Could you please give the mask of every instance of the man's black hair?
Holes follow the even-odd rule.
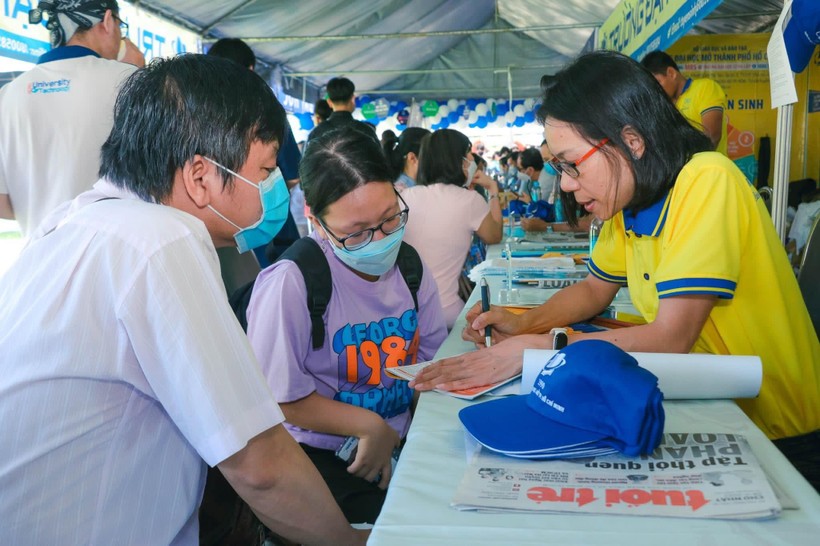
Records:
[[[531,147],[520,153],[519,159],[522,170],[531,167],[540,172],[543,169],[544,163],[539,149]]]
[[[657,50],[647,54],[640,63],[643,66],[653,74],[666,74],[668,67],[674,68],[677,72],[679,70],[678,66],[669,54],[659,50]]]
[[[237,38],[222,38],[216,42],[208,49],[207,54],[231,60],[247,68],[254,69],[256,62],[256,57],[252,49],[243,41]]]
[[[257,140],[265,143],[282,142],[286,120],[285,111],[268,85],[258,75],[236,63],[218,57],[195,54],[185,54],[172,58],[155,60],[129,77],[124,84],[116,101],[113,128],[101,151],[100,175],[118,186],[128,189],[147,201],[161,201],[172,193],[176,172],[197,154],[208,157],[234,171],[239,171],[246,161],[251,144]],[[232,175],[223,171],[225,185],[232,184]]]
[[[331,102],[339,104],[348,102],[354,97],[355,87],[352,81],[343,77],[338,77],[330,80],[326,85],[328,98]]]

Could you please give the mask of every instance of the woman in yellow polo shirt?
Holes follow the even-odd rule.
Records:
[[[462,388],[489,383],[520,372],[523,348],[552,347],[551,329],[596,316],[610,304],[621,285],[628,285],[634,306],[642,313],[648,324],[617,330],[571,336],[569,342],[593,338],[609,340],[627,351],[760,355],[764,376],[759,398],[737,402],[750,417],[771,439],[785,439],[777,444],[799,466],[797,451],[810,451],[815,474],[819,469],[817,449],[804,449],[820,439],[820,346],[784,250],[760,197],[729,158],[710,150],[712,144],[681,115],[649,72],[628,57],[612,52],[595,52],[581,57],[556,75],[554,85],[545,91],[538,117],[543,124],[555,168],[561,172],[561,192],[568,219],[582,208],[606,222],[589,263],[590,277],[561,291],[544,304],[520,316],[495,307],[482,315],[476,307],[469,312],[464,337],[483,345],[485,325],[492,324],[495,346],[433,365],[412,384],[418,390]],[[809,479],[818,487],[817,473]]]

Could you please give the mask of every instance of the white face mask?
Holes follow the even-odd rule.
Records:
[[[464,161],[469,161],[466,179],[464,186],[466,187],[470,185],[477,171],[477,165],[474,160],[472,160],[465,156]]]

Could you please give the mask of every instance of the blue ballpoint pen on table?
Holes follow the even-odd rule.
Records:
[[[480,281],[480,285],[482,309],[482,313],[485,313],[490,310],[490,301],[489,288],[486,280],[483,276]],[[492,327],[489,325],[485,327],[485,345],[489,348],[492,343],[491,331]]]

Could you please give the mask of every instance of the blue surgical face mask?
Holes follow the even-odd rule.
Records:
[[[289,191],[278,167],[263,180],[257,184],[252,182],[235,172],[210,159],[206,158],[210,162],[248,184],[258,189],[262,208],[262,213],[260,219],[252,225],[242,228],[230,220],[210,205],[207,205],[209,209],[238,230],[234,235],[239,252],[243,253],[255,248],[267,245],[282,228],[287,218],[289,209]]]
[[[391,269],[396,261],[405,229],[404,226],[397,231],[378,240],[374,240],[362,248],[352,251],[338,246],[331,241],[332,236],[326,233],[328,240],[335,255],[344,263],[353,270],[372,276],[381,276]]]
[[[553,176],[557,176],[557,172],[550,162],[545,162],[544,165],[544,169],[549,175]]]

